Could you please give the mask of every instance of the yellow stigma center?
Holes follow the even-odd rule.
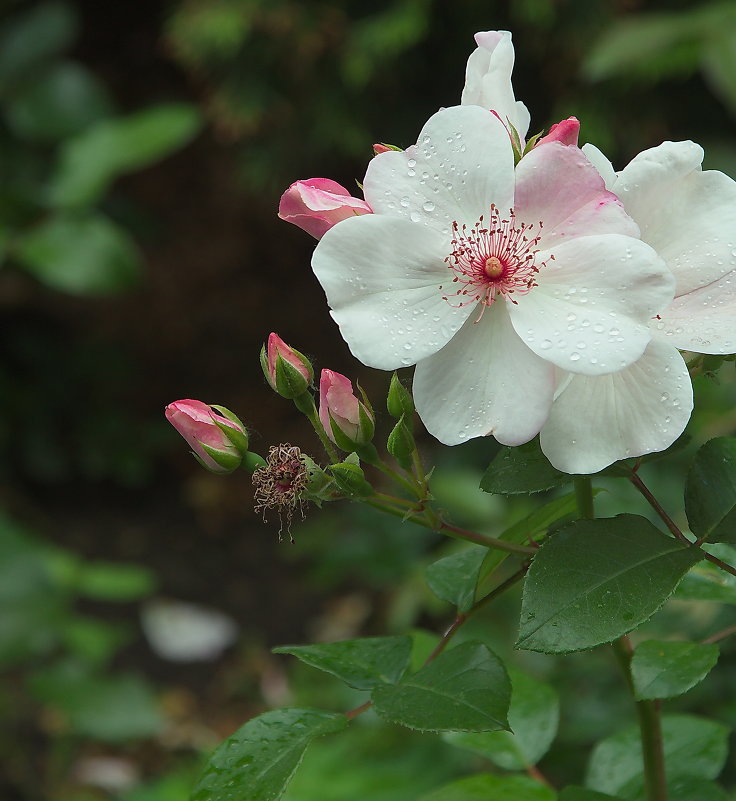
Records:
[[[495,279],[499,277],[503,274],[504,270],[503,264],[501,262],[496,256],[490,256],[485,261],[484,268],[484,272],[487,277],[491,279]]]

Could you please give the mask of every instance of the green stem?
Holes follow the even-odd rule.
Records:
[[[574,480],[574,485],[577,505],[580,516],[585,519],[595,519],[593,495],[591,481],[589,477],[579,477]]]
[[[363,502],[372,507],[397,517],[403,518],[426,528],[447,533],[449,536],[477,544],[511,553],[517,553],[527,555],[532,555],[536,553],[536,549],[530,548],[501,540],[481,533],[461,528],[445,522],[436,523],[420,515],[407,515],[407,509],[398,508],[374,499],[366,498]]]
[[[639,724],[642,747],[646,796],[646,801],[664,801],[668,800],[661,723],[661,705],[659,701],[642,701],[635,702]],[[611,643],[614,653],[621,666],[628,686],[633,696],[634,690],[630,664],[632,655],[632,650],[629,638],[625,636]]]
[[[334,445],[328,437],[320,420],[313,399],[310,405],[305,408],[298,406],[308,419],[319,438],[331,462],[336,463],[342,460]]]

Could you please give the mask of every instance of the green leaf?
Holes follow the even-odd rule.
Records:
[[[488,549],[482,546],[471,546],[463,550],[441,559],[429,565],[426,572],[427,583],[431,591],[439,598],[456,606],[459,612],[463,613],[468,611],[473,604],[481,567],[485,558],[488,553]]]
[[[102,120],[79,135],[65,143],[61,151],[59,165],[50,190],[50,202],[56,206],[69,207],[89,205],[100,199],[114,179],[124,173],[140,169],[158,161],[187,144],[199,131],[201,120],[197,107],[185,104],[166,104],[128,116]]]
[[[78,30],[78,15],[69,4],[55,0],[36,4],[5,22],[0,33],[0,88],[6,92],[16,84],[28,78],[38,67],[69,48],[76,38]]]
[[[494,459],[482,478],[480,484],[481,489],[490,493],[506,495],[536,493],[568,483],[573,480],[573,476],[563,473],[552,466],[542,452],[537,439],[524,445],[511,448],[504,448]]]
[[[551,653],[561,653],[586,649],[618,638],[650,617],[671,595],[684,573],[703,557],[697,548],[682,547],[676,540],[663,534],[642,516],[620,515],[611,519],[578,520],[565,527],[543,544],[533,559],[525,582],[517,647]]]
[[[668,783],[668,801],[703,801],[733,801],[733,796],[729,795],[722,787],[713,782],[696,778],[685,777]]]
[[[339,731],[348,724],[344,715],[305,708],[291,708],[267,712],[247,722],[217,748],[210,758],[193,792],[190,801],[256,801],[274,801],[279,798],[299,765],[311,740],[319,736]]]
[[[457,780],[421,797],[420,801],[555,801],[556,795],[553,790],[528,777],[515,775],[505,776],[499,776],[488,774],[478,774]]]
[[[147,682],[135,675],[99,676],[92,675],[69,663],[37,672],[30,681],[33,694],[42,701],[54,707],[63,717],[70,729],[75,733],[109,742],[116,742],[153,736],[161,730],[163,722],[155,695]]]
[[[692,466],[688,474],[685,490],[685,508],[691,531],[699,538],[719,542],[727,542],[736,544],[736,438],[728,437],[720,437],[709,441],[697,452]]]
[[[505,770],[522,771],[536,764],[546,753],[555,737],[559,720],[559,701],[556,693],[550,686],[516,670],[511,670],[512,693],[508,716],[511,731],[481,732],[452,732],[444,735],[444,739],[455,745],[486,757]]]
[[[602,793],[586,788],[574,786],[570,785],[562,790],[558,797],[558,801],[621,801],[620,797]]]
[[[126,602],[140,599],[152,594],[156,587],[155,577],[149,569],[140,565],[108,562],[91,562],[82,565],[75,581],[77,591],[84,596],[98,600]]]
[[[649,640],[641,643],[637,646],[631,661],[631,671],[637,700],[669,698],[681,695],[703,679],[718,661],[719,650],[717,645],[685,642],[677,642]]]
[[[676,591],[676,597],[689,600],[701,600],[721,603],[736,604],[736,577],[709,562],[703,561],[692,568],[685,576]],[[730,564],[736,565],[736,548],[726,545],[707,546],[709,552]]]
[[[727,756],[729,728],[719,723],[690,715],[675,715],[662,717],[663,746],[668,784],[673,786],[687,778],[704,779],[713,779],[720,773]],[[586,785],[601,792],[620,795],[624,798],[639,798],[643,785],[641,746],[638,726],[632,726],[600,742],[593,752],[587,772]]]
[[[398,684],[376,686],[372,696],[376,712],[384,719],[414,729],[426,731],[490,731],[508,728],[507,716],[511,690],[508,676],[502,663],[483,643],[467,642],[443,653],[416,673],[405,678]]]
[[[103,215],[90,213],[81,215],[60,215],[51,217],[18,239],[16,255],[23,266],[39,280],[54,289],[75,294],[106,295],[129,288],[139,279],[141,265],[138,249],[125,231]]]
[[[390,637],[362,638],[331,643],[300,646],[281,646],[273,649],[274,653],[294,655],[306,664],[334,675],[350,686],[360,690],[370,690],[382,683],[390,684],[398,682],[409,666],[412,641],[409,636],[392,636]]]
[[[112,104],[104,87],[92,73],[80,65],[73,62],[62,62],[45,71],[33,80],[24,85],[23,90],[9,100],[6,113],[9,124],[18,136],[36,142],[53,142],[76,134],[91,124],[112,113]]]

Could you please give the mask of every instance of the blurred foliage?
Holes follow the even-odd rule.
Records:
[[[120,117],[108,89],[92,71],[67,56],[79,35],[81,21],[74,6],[61,0],[48,0],[22,8],[0,24],[0,147],[4,156],[0,165],[0,244],[6,264],[25,270],[51,288],[75,294],[104,295],[127,289],[140,280],[144,262],[132,234],[104,206],[112,182],[120,175],[151,164],[185,145],[199,130],[199,113],[192,105],[170,104]]]

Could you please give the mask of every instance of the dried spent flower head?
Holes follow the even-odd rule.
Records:
[[[276,509],[280,521],[279,535],[280,541],[285,526],[293,543],[290,529],[295,509],[304,517],[304,502],[302,495],[307,488],[309,476],[307,467],[303,460],[301,450],[286,443],[270,447],[265,465],[255,470],[252,477],[252,482],[255,488],[255,510],[261,512],[265,523],[268,509]]]

